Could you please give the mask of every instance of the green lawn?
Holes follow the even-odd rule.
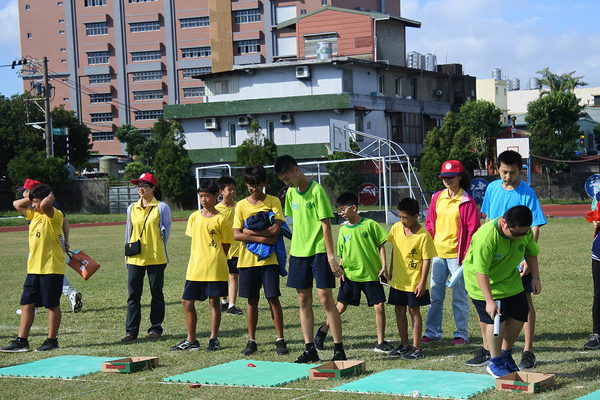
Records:
[[[62,297],[63,320],[59,334],[60,349],[47,353],[0,354],[0,368],[60,355],[123,356],[159,356],[161,365],[158,369],[128,375],[97,373],[73,380],[16,378],[8,377],[0,379],[0,398],[54,399],[72,397],[82,399],[146,398],[175,399],[185,398],[206,399],[293,399],[305,397],[332,399],[382,398],[380,395],[367,395],[319,392],[338,386],[341,382],[304,380],[276,389],[260,389],[204,386],[192,389],[185,384],[164,384],[162,378],[242,358],[240,351],[245,347],[247,336],[245,315],[240,317],[223,316],[220,335],[222,351],[209,354],[203,351],[188,353],[169,352],[168,348],[185,338],[185,321],[180,301],[189,254],[190,239],[184,235],[185,222],[174,222],[169,247],[171,261],[166,272],[165,291],[167,306],[163,337],[157,342],[142,340],[123,346],[119,340],[124,334],[127,291],[123,252],[123,225],[71,229],[71,245],[87,252],[103,266],[87,283],[67,267],[67,275],[74,286],[83,293],[84,310],[78,314],[71,314],[69,301]],[[583,219],[551,219],[541,232],[540,266],[543,291],[535,299],[537,318],[535,350],[539,362],[535,372],[556,373],[556,389],[533,398],[573,399],[600,389],[600,352],[581,350],[591,330],[592,281],[590,267],[590,245],[593,228]],[[474,310],[471,306],[470,330],[473,337],[470,345],[458,348],[451,346],[453,324],[447,300],[443,327],[445,332],[444,343],[425,347],[425,359],[414,361],[387,358],[372,351],[376,336],[373,309],[366,306],[352,307],[342,316],[346,351],[349,358],[366,360],[368,374],[395,368],[456,371],[485,374],[484,368],[465,367],[464,363],[482,343]],[[4,344],[16,337],[20,318],[16,315],[26,270],[27,244],[25,232],[0,233],[3,250],[0,313],[0,341]],[[304,348],[300,328],[296,293],[286,287],[282,278],[282,301],[290,356],[278,357],[275,353],[275,336],[266,302],[262,299],[257,337],[260,351],[253,358],[259,360],[293,362]],[[30,342],[34,349],[43,342],[47,329],[47,313],[42,309],[32,328]],[[208,341],[210,317],[208,303],[199,303],[198,335],[202,344]],[[398,339],[393,308],[388,306],[387,340],[396,344]],[[475,399],[513,399],[524,395],[490,391]],[[149,326],[147,285],[143,303],[141,331],[145,331]],[[320,353],[324,360],[332,357],[332,340],[328,337],[325,350]],[[324,312],[315,305],[316,324],[323,322]],[[523,346],[522,337],[516,343],[516,354]],[[237,304],[245,309],[244,299]],[[337,239],[337,225],[333,232]]]

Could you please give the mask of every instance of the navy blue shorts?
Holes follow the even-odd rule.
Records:
[[[298,289],[307,289],[313,287],[313,277],[317,288],[322,289],[331,288],[335,288],[335,283],[336,279],[328,262],[326,253],[320,253],[313,256],[307,257],[300,257],[290,256],[289,263],[289,273],[287,281],[287,287]]]
[[[425,306],[430,304],[430,297],[428,289],[424,292],[426,293],[420,297],[416,297],[414,292],[401,291],[390,287],[390,290],[388,298],[388,304],[399,306],[403,306],[416,307]]]
[[[264,294],[267,299],[281,296],[280,287],[279,265],[268,265],[266,266],[260,266],[244,268],[239,268],[239,297],[250,299],[259,299],[261,287],[264,289]]]
[[[501,314],[500,318],[501,322],[505,321],[509,316],[518,321],[527,322],[528,310],[528,301],[524,291],[512,296],[502,299],[498,299],[501,303],[500,310]],[[479,316],[479,320],[483,323],[492,325],[494,323],[491,317],[486,311],[486,302],[483,300],[476,300],[471,298]]]
[[[533,292],[532,285],[532,274],[530,273],[527,274],[522,277],[522,282],[524,289],[525,292],[527,293],[531,293]]]
[[[382,284],[378,281],[358,282],[346,279],[347,280],[342,281],[337,297],[337,301],[346,303],[355,306],[359,306],[361,298],[361,292],[364,292],[367,299],[368,306],[372,306],[376,304],[383,303],[386,301],[385,294]]]
[[[234,258],[227,260],[228,270],[229,270],[229,274],[239,274],[237,266],[238,264],[238,257],[234,257]]]
[[[23,285],[23,291],[20,303],[22,305],[34,304],[38,306],[42,305],[48,309],[60,306],[60,300],[62,293],[63,281],[64,275],[60,274],[47,274],[43,275],[39,274],[27,274],[26,279]]]
[[[218,297],[227,296],[228,292],[228,282],[224,281],[211,281],[207,282],[203,281],[194,281],[186,280],[182,299],[190,301],[197,300],[204,301],[210,297]]]

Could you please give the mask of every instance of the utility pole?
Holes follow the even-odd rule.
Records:
[[[44,97],[44,103],[45,123],[46,121],[45,128],[46,152],[47,158],[53,156],[52,151],[52,130],[50,116],[50,89],[48,75],[48,62],[47,57],[43,57],[43,69],[44,89],[43,93]]]

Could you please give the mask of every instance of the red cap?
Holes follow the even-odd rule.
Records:
[[[464,171],[464,170],[463,166],[461,162],[456,160],[450,160],[445,162],[444,162],[441,168],[441,171],[438,177],[453,177]]]
[[[144,182],[149,183],[156,187],[157,185],[157,180],[152,174],[148,173],[144,173],[137,179],[130,180],[132,184],[137,185],[139,181],[140,182]]]
[[[26,179],[26,180],[23,186],[15,190],[19,191],[30,190],[41,184],[41,182],[30,179]]]

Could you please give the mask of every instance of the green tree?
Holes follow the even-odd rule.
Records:
[[[150,166],[153,165],[156,156],[164,139],[169,133],[171,123],[160,116],[157,121],[151,128],[152,135],[143,142],[137,146],[136,150],[140,161],[145,164]]]
[[[15,189],[23,184],[27,178],[32,179],[48,184],[53,187],[66,183],[69,179],[69,173],[65,163],[65,160],[61,158],[51,157],[46,158],[46,154],[45,150],[40,151],[32,149],[26,149],[16,156],[8,163],[7,170],[9,179],[13,182],[13,188]]]
[[[539,79],[539,84],[543,87],[548,87],[548,90],[542,90],[540,97],[550,93],[568,91],[573,92],[575,88],[586,86],[589,84],[582,81],[583,76],[573,76],[576,71],[574,71],[560,75],[555,74],[550,71],[548,67],[536,72],[543,76]]]
[[[324,184],[333,189],[336,197],[345,192],[356,193],[361,180],[360,176],[356,174],[356,170],[360,164],[360,162],[347,162],[331,163],[325,164],[329,175],[324,178]],[[357,158],[357,156],[351,153],[343,152],[333,152],[333,154],[329,156],[329,160],[339,160]],[[350,146],[351,150],[358,152],[361,148],[350,138]]]
[[[134,156],[139,155],[138,147],[146,141],[146,138],[140,133],[138,129],[130,124],[123,124],[115,131],[115,137],[122,143],[126,143],[126,151],[129,155]]]
[[[253,119],[250,123],[249,127],[247,131],[249,137],[242,142],[236,149],[236,161],[235,166],[242,167],[253,165],[272,165],[277,157],[277,145],[266,138],[262,132],[262,128],[257,120]],[[245,188],[243,178],[237,176],[236,181],[237,181],[238,193],[242,196],[247,192],[240,189]],[[271,179],[267,187],[267,191],[270,191],[274,186],[278,184],[275,179]]]
[[[165,196],[176,202],[180,209],[194,199],[194,180],[192,174],[192,161],[189,157],[185,148],[185,137],[182,126],[179,122],[171,122],[169,132],[163,141],[154,161],[154,167],[159,187]]]
[[[484,100],[468,101],[460,107],[458,114],[458,122],[460,127],[466,129],[471,138],[471,148],[475,150],[476,154],[476,160],[480,169],[487,169],[490,162],[494,158],[495,150],[495,136],[497,136],[500,130],[500,121],[501,111],[494,103]]]
[[[154,174],[154,169],[151,167],[143,164],[137,161],[132,161],[127,164],[124,170],[124,178],[129,181],[133,179],[137,179],[141,174],[146,172]]]
[[[14,157],[23,153],[26,149],[41,150],[45,150],[45,144],[42,131],[27,125],[27,110],[29,107],[30,113],[30,121],[43,121],[43,115],[40,110],[32,104],[26,102],[28,95],[14,95],[9,98],[4,96],[0,95],[0,178],[8,177],[8,164]]]
[[[469,132],[465,127],[461,127],[458,114],[449,111],[444,118],[443,126],[439,128],[435,128],[427,133],[424,143],[424,154],[421,160],[421,180],[424,190],[429,191],[436,191],[444,188],[443,184],[437,177],[439,174],[443,163],[448,160],[454,159],[462,162],[466,169],[475,162],[476,155],[473,151],[472,140]]]
[[[600,150],[600,123],[596,124],[593,130],[594,139],[596,143],[596,150]]]
[[[568,91],[555,91],[528,104],[526,118],[527,128],[531,133],[530,145],[531,153],[538,156],[559,160],[569,160],[574,158],[578,145],[578,139],[581,133],[578,123],[581,107],[577,98],[574,94]],[[556,172],[562,172],[568,169],[568,164],[557,162],[549,162],[550,167]]]
[[[91,130],[85,125],[79,122],[75,115],[75,111],[65,109],[64,105],[60,105],[51,112],[52,123],[53,127],[64,127],[68,128],[69,163],[79,170],[89,166],[90,151],[94,145],[90,142]],[[53,136],[54,146],[54,153],[55,157],[59,157],[67,159],[67,136]]]

